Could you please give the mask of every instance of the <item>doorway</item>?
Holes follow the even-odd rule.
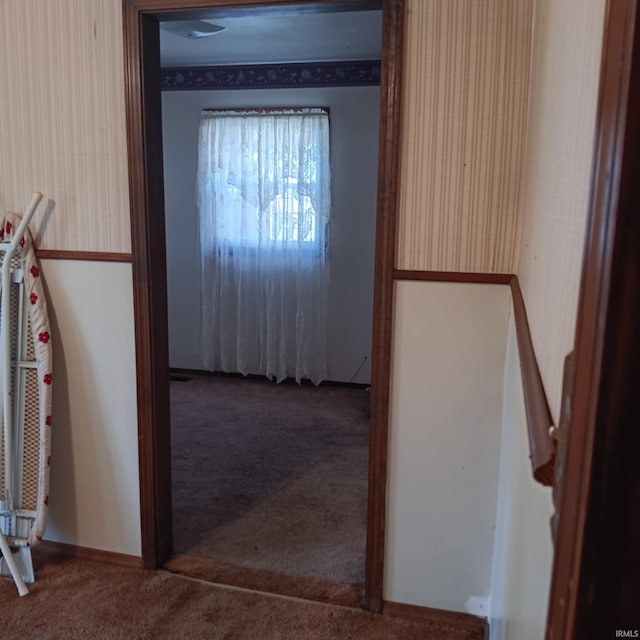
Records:
[[[395,232],[400,102],[400,78],[404,5],[402,0],[331,2],[291,2],[260,1],[130,0],[124,2],[126,88],[136,335],[136,352],[138,367],[138,403],[142,545],[144,565],[150,568],[162,565],[172,553],[170,445],[168,387],[168,348],[166,270],[160,93],[159,24],[160,20],[235,15],[241,10],[272,15],[283,9],[310,12],[383,8],[383,39],[381,72],[380,137],[377,197],[371,396],[371,416],[369,442],[365,607],[381,611],[383,565],[391,322]]]
[[[313,593],[349,595],[359,605],[364,578],[366,526],[367,459],[379,107],[379,70],[382,16],[381,10],[326,13],[290,13],[267,16],[243,15],[212,20],[163,21],[160,25],[169,346],[172,462],[173,554],[167,568],[206,575],[217,581],[278,590],[287,581],[290,595]],[[215,28],[211,36],[188,37]]]

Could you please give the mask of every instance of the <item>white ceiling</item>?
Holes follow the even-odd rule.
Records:
[[[160,28],[161,62],[163,67],[318,61],[379,59],[381,50],[382,11],[352,11],[336,13],[318,13],[233,17],[222,18],[207,21],[227,28],[211,36],[193,40],[172,34]]]

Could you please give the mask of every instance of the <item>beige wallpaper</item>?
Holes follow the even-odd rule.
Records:
[[[130,240],[123,69],[121,0],[1,0],[0,12],[0,210],[22,210],[34,191],[41,191],[49,202],[41,205],[31,229],[38,230],[37,245],[46,249],[130,252]]]
[[[403,80],[403,135],[401,157],[400,215],[397,266],[402,269],[493,272],[514,272],[520,230],[519,219],[520,183],[526,124],[533,0],[408,0],[407,30],[405,42],[405,74]]]
[[[522,245],[518,273],[527,309],[534,346],[553,417],[557,421],[559,414],[564,357],[573,347],[578,296],[591,175],[605,0],[587,0],[578,12],[572,0],[537,0],[529,130],[524,191]]]
[[[407,49],[398,268],[500,272],[513,270],[519,231],[518,215],[519,181],[526,109],[532,0],[408,0]],[[0,4],[0,126],[0,209],[21,210],[34,190],[43,191],[50,207],[42,206],[32,228],[38,229],[38,245],[49,250],[130,251],[123,82],[121,0],[3,0]]]

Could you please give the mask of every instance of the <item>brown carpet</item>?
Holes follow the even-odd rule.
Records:
[[[359,610],[247,592],[204,583],[165,572],[148,572],[77,560],[58,560],[36,553],[37,581],[28,597],[19,598],[10,580],[0,579],[0,638],[15,638],[81,640],[123,639],[132,640],[182,639],[337,640],[363,639],[377,640],[482,640],[482,632],[370,614]]]
[[[353,585],[332,581],[292,575],[251,568],[247,568],[213,559],[176,554],[163,567],[169,571],[182,575],[224,585],[230,585],[256,591],[295,597],[344,606],[357,607],[362,606],[364,594],[362,585]]]
[[[362,389],[285,383],[276,385],[266,380],[221,376],[195,376],[188,382],[171,382],[172,456],[174,533],[174,552],[202,557],[218,563],[214,573],[228,575],[229,565],[293,576],[302,576],[354,585],[363,583],[366,522],[369,393]]]

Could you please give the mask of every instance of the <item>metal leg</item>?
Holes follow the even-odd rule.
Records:
[[[15,562],[12,552],[2,531],[0,531],[0,551],[14,581],[20,596],[24,596],[28,594],[29,590],[25,583]]]

